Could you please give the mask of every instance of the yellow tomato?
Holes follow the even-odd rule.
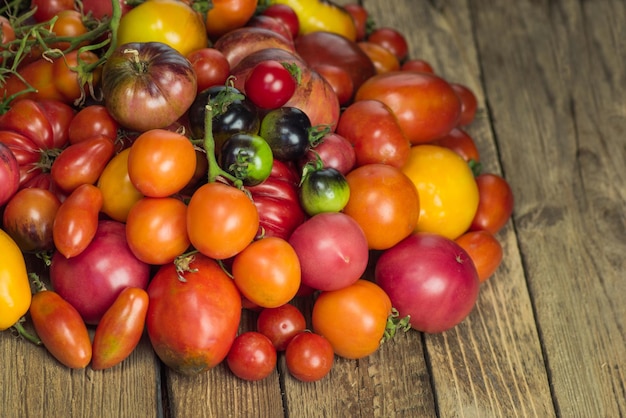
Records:
[[[18,246],[6,232],[0,229],[0,331],[4,330],[14,325],[29,309],[32,297],[28,276],[23,255]]]
[[[478,188],[472,172],[469,166],[457,153],[444,147],[432,145],[418,145],[412,147],[407,162],[402,170],[414,183],[418,191],[420,206],[420,213],[415,231],[431,232],[440,234],[450,239],[455,239],[465,232],[471,224],[477,209],[479,197]]]
[[[101,211],[113,219],[124,223],[132,206],[143,197],[142,193],[137,190],[131,181],[128,172],[128,159],[130,148],[127,148],[111,159],[101,174],[97,185],[101,190],[103,198],[103,205]]]
[[[295,12],[299,20],[301,35],[317,31],[324,31],[336,33],[345,37],[352,41],[356,41],[356,26],[352,17],[343,7],[323,0],[271,0],[272,3],[284,4],[290,6]]]
[[[185,56],[191,52],[208,46],[208,40],[205,26],[202,16],[185,3],[177,0],[149,0],[135,7],[125,14],[121,19],[117,33],[117,45],[132,42],[162,42],[172,47]]]

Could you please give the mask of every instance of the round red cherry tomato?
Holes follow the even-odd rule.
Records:
[[[512,214],[514,206],[514,197],[510,186],[506,180],[499,175],[492,173],[485,173],[476,177],[476,181],[479,196],[478,203],[478,207],[469,229],[472,230],[485,230],[495,234],[507,223]]]
[[[297,87],[297,83],[294,77],[288,69],[280,62],[268,60],[260,62],[250,71],[245,82],[245,91],[248,98],[257,106],[263,109],[274,109],[283,106],[293,95]]]
[[[285,353],[285,357],[287,368],[290,374],[297,379],[304,382],[318,381],[325,377],[330,371],[334,362],[334,352],[332,346],[328,340],[320,335],[308,331],[304,331],[293,337],[287,346]]]
[[[277,352],[269,338],[259,332],[249,331],[241,334],[236,337],[227,355],[226,360],[229,369],[238,377],[244,380],[255,381],[263,379],[268,376],[275,370],[277,359]]]
[[[262,309],[258,315],[256,325],[257,331],[269,338],[277,351],[284,351],[292,338],[299,333],[306,329],[306,321],[302,311],[292,304],[287,303],[278,307]]]

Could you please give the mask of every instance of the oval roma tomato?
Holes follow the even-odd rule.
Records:
[[[191,52],[208,46],[208,41],[204,23],[201,15],[184,2],[175,0],[152,0],[144,2],[125,13],[120,21],[117,33],[117,44],[120,45],[133,42],[160,42],[170,46],[185,56]]]
[[[97,187],[102,191],[103,202],[101,212],[113,219],[120,222],[125,222],[132,206],[144,196],[133,184],[128,173],[128,157],[130,153],[130,148],[126,148],[112,158],[102,172],[97,183]]]
[[[315,301],[312,312],[312,323],[314,331],[323,336],[332,344],[335,354],[345,358],[356,359],[365,357],[375,352],[379,347],[387,326],[387,320],[392,311],[392,305],[390,299],[383,289],[373,282],[362,279],[349,286],[337,290],[321,292]],[[336,318],[341,318],[340,322]]]
[[[148,288],[149,302],[146,324],[149,338],[156,353],[167,366],[180,373],[188,375],[195,375],[214,367],[225,359],[237,333],[241,315],[241,296],[232,280],[215,261],[201,254],[194,254],[191,259],[188,271],[179,273],[173,262],[161,267],[152,279]]]
[[[370,249],[383,250],[391,247],[409,235],[416,228],[421,205],[420,198],[414,184],[405,173],[392,166],[384,164],[367,164],[353,170],[346,176],[350,189],[350,199],[344,209],[344,213],[355,219],[364,231]]]
[[[471,230],[486,230],[494,234],[498,232],[507,222],[511,216],[514,206],[514,197],[510,186],[504,178],[494,173],[485,173],[476,177],[476,182],[478,187],[479,199],[478,207],[475,215],[470,227]]]
[[[412,144],[420,144],[435,140],[445,135],[458,124],[461,116],[461,101],[451,85],[446,80],[433,74],[414,71],[403,70],[401,71],[392,71],[376,75],[368,79],[356,92],[355,101],[371,99],[383,102],[394,112],[403,131]]]
[[[410,150],[409,158],[402,170],[414,184],[418,190],[420,205],[419,218],[414,231],[436,233],[453,240],[467,231],[477,210],[479,198],[478,188],[471,169],[462,157],[450,149],[439,146],[426,144],[414,146]]]
[[[256,206],[244,191],[222,183],[214,182],[202,185],[194,193],[189,201],[187,215],[187,229],[191,244],[204,255],[216,259],[225,259],[236,255],[251,243],[258,231],[259,225],[259,217]]]

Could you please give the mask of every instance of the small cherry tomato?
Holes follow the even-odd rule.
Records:
[[[297,161],[305,155],[309,148],[310,143],[309,138],[309,132],[311,128],[311,122],[307,115],[301,109],[294,107],[280,107],[280,108],[269,110],[261,120],[259,134],[267,141],[271,148],[275,158],[284,161]]]
[[[120,363],[129,356],[138,344],[143,334],[149,299],[148,293],[144,289],[133,287],[127,287],[121,291],[114,302],[107,310],[98,324],[95,332],[92,347],[92,370],[102,370],[112,367]]]
[[[257,135],[244,133],[239,133],[233,135],[226,140],[222,146],[218,154],[218,163],[223,169],[242,181],[245,186],[254,186],[260,184],[270,176],[273,164],[273,153],[268,143],[261,137]]]
[[[252,381],[262,380],[271,374],[276,369],[277,355],[276,350],[269,339],[264,335],[258,332],[253,331],[249,331],[241,334],[235,338],[226,358],[227,365],[232,372],[238,377],[245,380]]]
[[[225,85],[230,72],[230,64],[222,52],[214,48],[206,47],[190,52],[186,57],[190,61],[195,71],[197,79],[197,92],[200,92],[210,87],[218,85]]]
[[[366,41],[362,41],[357,44],[368,56],[374,65],[377,74],[381,74],[400,70],[400,63],[392,51],[376,43]]]
[[[474,263],[477,271],[480,282],[484,282],[493,275],[498,268],[503,258],[503,250],[501,245],[497,238],[490,232],[482,230],[476,231],[469,231],[457,238],[455,242],[461,246],[468,254]]]
[[[460,128],[454,128],[445,136],[437,140],[432,142],[432,144],[441,146],[453,150],[463,158],[467,162],[471,164],[476,164],[480,162],[480,155],[474,140],[466,131]]]
[[[232,273],[234,281],[243,296],[258,306],[266,308],[278,307],[290,301],[296,294],[300,286],[301,269],[298,255],[288,241],[278,237],[268,237],[259,239],[253,242],[235,256],[232,266]]]
[[[373,43],[380,45],[394,54],[399,62],[403,62],[407,58],[408,52],[408,44],[404,35],[394,28],[388,27],[381,27],[373,30],[367,37],[367,41]]]
[[[474,120],[478,105],[476,97],[471,89],[464,85],[456,83],[451,83],[452,87],[459,97],[461,101],[461,115],[460,119],[458,123],[459,126],[466,126],[470,124]]]
[[[510,186],[504,178],[494,173],[485,173],[476,177],[479,197],[478,207],[471,223],[470,230],[485,230],[495,234],[505,225],[511,216],[514,206],[514,197]]]
[[[401,66],[401,71],[415,71],[429,73],[434,74],[434,69],[428,61],[421,59],[409,59],[403,62]]]
[[[333,347],[327,339],[318,334],[305,331],[294,336],[289,343],[285,351],[285,357],[287,368],[290,374],[297,379],[304,382],[311,382],[320,380],[326,376],[330,371],[334,362],[334,354]]]
[[[347,181],[344,175],[334,168],[330,167],[305,169],[301,182],[299,195],[301,205],[305,212],[310,216],[325,212],[340,212],[346,205],[350,197],[350,189]]]
[[[128,157],[130,152],[130,148],[126,148],[112,158],[102,172],[97,183],[97,187],[101,190],[103,198],[102,212],[114,220],[121,222],[126,222],[129,211],[134,204],[144,196],[134,185],[131,181],[128,172]]]
[[[283,23],[289,30],[293,40],[298,36],[299,32],[299,22],[298,17],[294,10],[289,6],[285,4],[275,3],[274,4],[270,4],[267,8],[263,10],[262,15],[271,17],[276,19]]]
[[[48,290],[38,291],[33,295],[29,311],[36,333],[48,351],[62,364],[70,368],[85,368],[92,359],[92,345],[85,323],[76,309],[56,292]]]
[[[245,82],[245,91],[248,98],[258,107],[264,109],[274,109],[283,106],[293,95],[297,86],[296,80],[289,70],[282,63],[275,61],[269,60],[258,63],[249,73]]]
[[[269,338],[277,351],[284,351],[292,337],[306,329],[306,321],[302,311],[292,304],[288,303],[277,307],[262,309],[258,315],[256,325],[257,331]]]

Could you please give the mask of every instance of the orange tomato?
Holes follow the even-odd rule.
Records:
[[[384,250],[391,247],[409,235],[415,229],[420,211],[420,200],[415,186],[411,181],[400,169],[384,164],[367,164],[353,170],[346,176],[350,189],[350,198],[343,212],[355,219],[364,231],[370,249]]]
[[[113,219],[120,222],[126,222],[129,211],[134,204],[144,196],[133,184],[128,174],[128,158],[130,151],[130,147],[119,153],[110,160],[98,179],[97,186],[102,191],[103,201],[102,212]]]
[[[376,43],[366,41],[362,41],[357,44],[373,62],[377,75],[391,71],[396,71],[400,69],[400,63],[397,57],[388,49]]]
[[[477,271],[480,282],[483,282],[493,275],[498,268],[503,258],[503,250],[501,245],[497,238],[492,233],[482,230],[477,231],[469,231],[457,238],[455,242],[461,246],[468,254],[474,263]]]
[[[208,11],[206,19],[206,31],[210,38],[214,40],[227,32],[244,26],[254,14],[258,4],[258,0],[212,0],[212,8]]]

